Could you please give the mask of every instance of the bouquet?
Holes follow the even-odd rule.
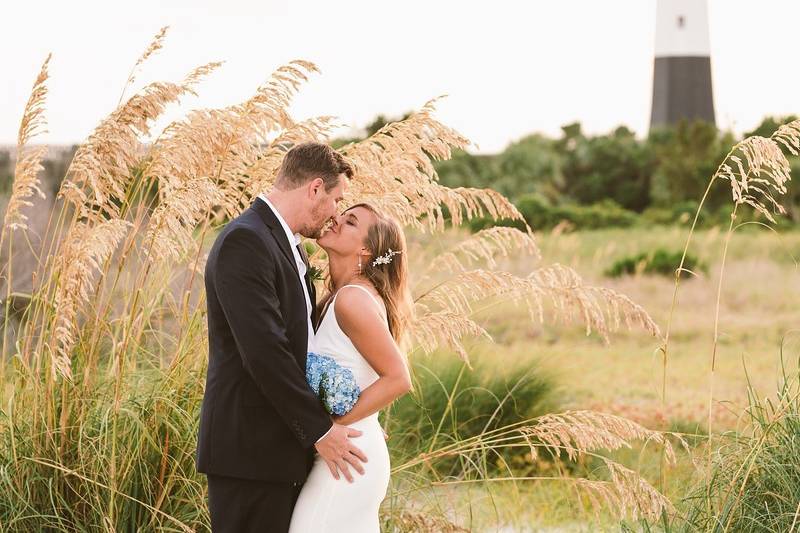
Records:
[[[342,367],[331,357],[310,352],[307,354],[306,371],[306,378],[311,388],[320,398],[327,411],[332,415],[341,416],[347,413],[352,409],[359,397],[361,392],[350,369]]]

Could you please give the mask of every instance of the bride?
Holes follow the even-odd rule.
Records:
[[[390,474],[389,456],[383,432],[378,420],[378,412],[412,388],[406,361],[397,344],[410,317],[411,303],[407,286],[407,260],[404,234],[397,222],[381,214],[369,204],[357,204],[334,219],[332,225],[317,241],[329,256],[329,295],[321,302],[322,314],[311,351],[330,356],[341,366],[351,370],[361,391],[358,401],[346,415],[335,418],[335,422],[362,431],[356,443],[368,458],[363,474],[350,482],[342,479],[335,465],[326,463],[318,454],[299,496],[291,520],[290,533],[304,533],[312,531],[362,533],[379,532],[378,510],[387,490]]]

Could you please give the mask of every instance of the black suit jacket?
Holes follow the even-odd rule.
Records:
[[[275,482],[304,482],[313,460],[314,443],[331,428],[332,420],[307,383],[305,377],[307,346],[307,308],[295,261],[287,237],[276,216],[263,200],[257,198],[252,205],[223,229],[210,250],[205,270],[209,340],[209,360],[204,398],[201,408],[197,454],[197,470],[202,473]],[[313,284],[308,283],[313,304],[314,296]]]

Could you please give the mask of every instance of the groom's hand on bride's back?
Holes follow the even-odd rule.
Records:
[[[364,469],[361,463],[367,461],[366,455],[356,446],[351,442],[350,438],[360,436],[363,432],[335,423],[331,429],[315,446],[319,454],[325,461],[335,479],[339,480],[339,473],[343,474],[350,483],[354,480],[349,469],[351,467],[363,475]]]

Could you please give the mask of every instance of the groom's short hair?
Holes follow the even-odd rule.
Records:
[[[323,180],[326,193],[338,184],[338,176],[344,174],[351,179],[353,175],[353,168],[344,158],[341,154],[326,144],[315,142],[306,142],[293,147],[285,156],[278,172],[275,184],[278,188],[292,190],[318,177]]]

